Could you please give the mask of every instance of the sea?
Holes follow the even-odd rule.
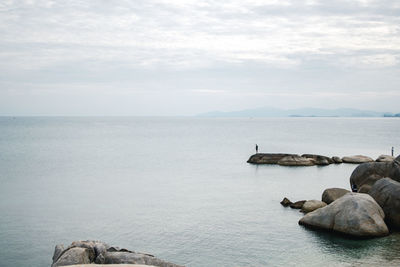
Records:
[[[74,240],[100,240],[112,245],[152,254],[159,258],[186,266],[243,266],[400,266],[400,235],[397,231],[384,238],[357,240],[327,232],[306,229],[297,223],[303,214],[297,210],[281,206],[280,202],[285,196],[293,201],[319,199],[326,188],[337,187],[350,189],[349,178],[356,165],[348,164],[302,167],[286,167],[274,165],[254,165],[246,163],[258,143],[259,152],[310,153],[332,156],[365,155],[375,158],[382,154],[390,154],[393,146],[396,154],[400,152],[400,118],[205,118],[197,117],[0,117],[0,266],[51,266],[55,244],[69,245]]]

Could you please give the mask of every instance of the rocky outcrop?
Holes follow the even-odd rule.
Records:
[[[385,155],[380,155],[376,160],[376,162],[392,162],[395,158],[393,156]]]
[[[276,153],[258,153],[253,155],[248,159],[247,163],[260,164],[276,164],[279,162],[278,161],[287,156],[293,155],[295,154]]]
[[[315,160],[314,161],[315,165],[328,165],[334,163],[333,159],[329,157],[320,155],[310,154],[303,154],[302,157]]]
[[[325,190],[324,191],[322,195],[322,201],[328,204],[329,204],[338,199],[346,194],[350,192],[350,191],[345,189],[339,188],[329,188]]]
[[[64,249],[63,245],[57,245],[54,252],[52,267],[63,266],[78,264],[88,264],[92,263],[101,264],[138,264],[155,266],[166,267],[181,267],[178,265],[161,260],[149,254],[140,253],[116,247],[111,247],[104,242],[96,241],[91,241],[78,241],[74,242],[68,247]]]
[[[313,228],[329,230],[357,237],[375,237],[384,236],[389,233],[388,229],[384,221],[385,214],[381,208],[372,197],[367,194],[353,193],[348,193],[325,207],[316,210],[305,215],[298,223],[302,225]]]
[[[303,205],[301,209],[302,212],[306,213],[311,212],[318,209],[326,206],[328,204],[322,201],[316,200],[307,200]]]
[[[289,206],[289,205],[293,204],[289,199],[285,197],[285,198],[279,203],[285,207]]]
[[[292,155],[284,157],[278,161],[278,164],[282,166],[313,166],[315,163],[313,159],[307,158],[302,157],[298,155]]]
[[[352,173],[350,179],[350,183],[352,187],[356,187],[358,190],[358,192],[368,192],[369,190],[375,182],[382,178],[387,177],[399,182],[400,182],[400,162],[396,161],[390,162],[377,162],[365,163],[358,166]]]
[[[342,161],[345,163],[359,164],[368,162],[372,162],[375,161],[371,158],[366,156],[360,155],[357,155],[353,156],[347,156],[342,158]]]
[[[372,187],[369,193],[381,207],[385,214],[385,219],[388,224],[396,227],[400,229],[400,183],[393,180],[389,178],[382,178],[375,183]]]
[[[338,164],[343,163],[342,159],[340,157],[336,156],[335,156],[333,157],[332,158],[333,162],[336,164]]]
[[[291,204],[290,205],[291,208],[296,209],[301,209],[306,201],[307,200],[300,200],[302,201],[297,201]]]

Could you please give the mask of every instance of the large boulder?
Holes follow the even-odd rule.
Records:
[[[248,159],[247,163],[260,164],[276,164],[279,162],[278,161],[287,156],[293,155],[295,154],[276,153],[258,153],[253,155]]]
[[[326,206],[328,204],[322,201],[316,200],[307,200],[303,205],[301,209],[302,212],[306,213],[311,212],[318,209]]]
[[[139,253],[125,249],[121,249],[117,247],[111,247],[105,243],[100,241],[92,241],[89,240],[85,241],[75,241],[68,247],[64,249],[63,245],[57,245],[53,257],[53,262],[52,267],[63,266],[78,264],[88,264],[92,263],[101,264],[119,264],[123,263],[130,264],[139,264],[156,266],[167,267],[180,267],[178,265],[161,260],[149,254]]]
[[[313,228],[329,230],[357,237],[375,237],[384,236],[389,233],[388,229],[384,221],[385,214],[381,208],[372,197],[367,194],[353,193],[348,193],[325,207],[316,210],[305,215],[298,223],[302,225]]]
[[[380,179],[386,177],[390,178],[396,181],[400,182],[400,162],[396,161],[390,162],[377,162],[365,163],[358,166],[352,173],[350,179],[350,183],[352,188],[354,187],[358,189],[358,192],[363,192],[367,193],[374,183]]]
[[[383,210],[385,214],[385,219],[388,224],[396,227],[400,229],[400,183],[389,178],[382,178],[373,185],[369,193],[376,201],[380,205]]]
[[[315,165],[315,161],[313,159],[309,158],[305,158],[298,155],[292,155],[284,157],[278,161],[278,164],[284,166],[311,166]]]
[[[313,159],[315,163],[315,165],[328,165],[334,163],[333,159],[329,157],[320,155],[310,154],[303,154],[302,157],[306,158]]]
[[[327,204],[329,204],[341,197],[350,192],[350,191],[345,189],[339,188],[329,188],[325,190],[324,191],[322,195],[322,201],[326,203]]]
[[[342,158],[342,161],[345,163],[359,164],[368,162],[372,162],[375,161],[371,158],[366,156],[360,155],[356,155],[352,156],[347,156]]]
[[[380,155],[376,160],[376,162],[392,162],[395,158],[393,156],[385,155]]]

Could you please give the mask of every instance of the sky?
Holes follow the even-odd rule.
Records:
[[[91,115],[165,116],[190,115],[216,110],[229,111],[261,107],[272,107],[286,109],[305,107],[336,108],[344,107],[400,113],[400,0],[226,0],[222,1],[180,0],[108,0],[64,1],[42,0],[1,0],[0,5],[0,115]]]

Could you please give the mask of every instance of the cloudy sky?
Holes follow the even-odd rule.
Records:
[[[226,0],[222,1],[180,0],[133,0],[105,1],[1,0],[0,5],[0,115],[190,115],[215,110],[227,111],[266,106],[283,108],[316,107],[332,108],[349,107],[382,111],[400,112],[400,1],[388,0]]]

